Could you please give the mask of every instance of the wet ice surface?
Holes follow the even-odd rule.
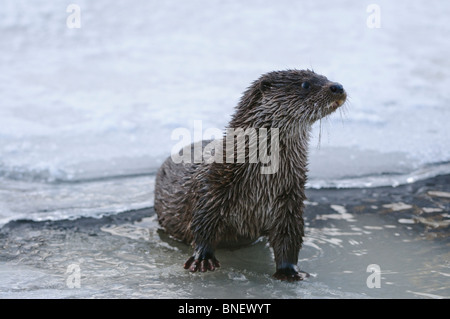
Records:
[[[299,267],[312,275],[305,281],[297,283],[283,283],[270,278],[275,269],[272,252],[264,238],[250,246],[234,250],[217,250],[217,256],[223,266],[218,271],[201,274],[192,274],[183,269],[182,265],[192,252],[189,247],[173,240],[160,230],[152,208],[107,216],[100,219],[84,218],[72,221],[12,222],[0,229],[0,297],[7,298],[267,298],[450,298],[449,212],[450,208],[448,183],[450,176],[440,179],[397,188],[346,190],[309,190],[306,214],[305,242],[300,254]],[[381,288],[367,288],[367,267],[372,264],[380,265],[381,272]],[[73,273],[67,271],[71,264],[80,268],[80,288],[69,288],[68,281]]]

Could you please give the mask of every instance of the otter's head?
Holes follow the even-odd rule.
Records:
[[[253,126],[268,125],[281,128],[301,124],[312,124],[316,121],[332,113],[345,102],[347,95],[342,85],[338,83],[330,81],[324,76],[315,73],[309,70],[287,70],[285,71],[275,71],[263,75],[251,85],[242,98],[241,102],[238,106],[234,124],[240,124],[243,126]]]

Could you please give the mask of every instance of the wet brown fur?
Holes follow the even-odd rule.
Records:
[[[221,245],[231,246],[249,243],[266,234],[273,249],[277,266],[276,279],[300,280],[296,267],[304,233],[303,215],[305,195],[304,191],[307,178],[307,157],[308,143],[311,127],[314,122],[330,114],[345,101],[346,93],[338,94],[331,92],[330,86],[337,84],[309,70],[288,70],[267,73],[254,82],[244,93],[228,126],[230,128],[279,128],[279,168],[275,174],[261,174],[262,163],[218,163],[187,163],[175,164],[169,156],[157,173],[155,192],[155,208],[161,225],[172,237],[193,245],[196,250],[186,266],[192,271],[214,270],[217,265],[214,255],[215,248]],[[301,86],[305,81],[311,85],[306,89]],[[203,147],[210,142],[204,140]]]

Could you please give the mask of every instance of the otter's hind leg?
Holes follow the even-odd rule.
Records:
[[[175,164],[170,156],[162,165],[158,171],[155,183],[155,195],[154,206],[160,225],[164,228],[167,233],[175,238],[188,243],[192,242],[192,235],[189,226],[191,216],[190,212],[186,209],[186,198],[183,196],[189,187],[189,180],[186,181],[186,176],[190,176],[191,172],[194,168],[189,165],[182,164]]]

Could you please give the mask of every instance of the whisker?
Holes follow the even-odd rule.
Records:
[[[326,122],[325,122],[327,130],[327,138],[329,144],[330,142],[330,138],[331,134],[330,131],[330,127],[332,122],[330,120],[330,114],[326,116],[325,119]]]
[[[319,137],[317,147],[317,149],[320,149],[321,144],[322,128],[322,108],[320,108],[319,111],[320,115],[319,113]]]

